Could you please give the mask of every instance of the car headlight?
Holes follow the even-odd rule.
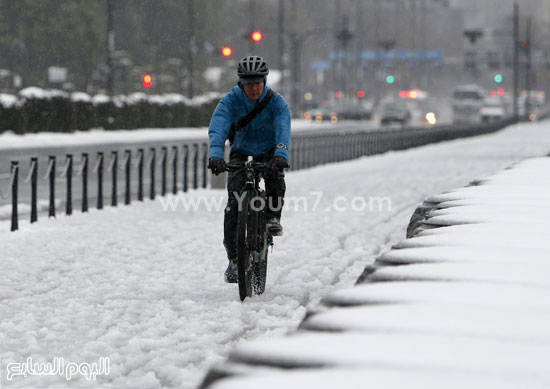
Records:
[[[428,124],[433,125],[434,125],[437,123],[437,119],[435,113],[433,112],[428,112],[427,114],[426,112],[425,118]]]

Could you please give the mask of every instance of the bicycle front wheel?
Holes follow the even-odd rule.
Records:
[[[240,301],[242,301],[248,296],[249,298],[252,294],[252,275],[253,271],[252,266],[252,261],[248,244],[248,218],[250,206],[250,195],[246,194],[243,199],[238,213],[237,226],[237,240],[236,244],[237,248],[237,257],[238,279]]]
[[[268,234],[266,226],[266,216],[265,211],[259,214],[258,223],[258,249],[255,255],[254,266],[253,289],[254,293],[258,295],[262,294],[265,290],[267,274],[267,268],[268,250],[271,245],[272,237]]]

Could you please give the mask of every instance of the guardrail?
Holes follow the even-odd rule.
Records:
[[[494,132],[506,126],[514,123],[513,118],[503,121],[486,124],[463,126],[455,126],[451,125],[427,127],[394,127],[369,131],[343,129],[327,132],[317,133],[313,131],[293,136],[290,150],[291,170],[297,170],[311,167],[322,164],[344,161],[370,155],[378,154],[393,150],[400,150],[438,142]]]
[[[156,150],[153,146],[147,151],[141,147],[134,158],[130,149],[125,150],[123,159],[119,162],[118,151],[112,151],[106,168],[104,152],[97,152],[94,167],[89,171],[89,153],[82,153],[76,167],[73,154],[66,154],[62,168],[58,171],[56,155],[49,155],[47,171],[44,176],[38,177],[38,157],[31,158],[29,172],[23,183],[30,183],[31,194],[30,205],[30,223],[38,221],[38,178],[48,181],[49,193],[48,217],[56,217],[56,181],[65,180],[65,215],[72,215],[74,199],[73,190],[74,178],[80,177],[81,213],[89,212],[89,189],[90,173],[96,176],[96,208],[100,210],[104,208],[104,185],[105,175],[110,176],[110,206],[118,207],[119,171],[124,173],[124,205],[130,205],[133,197],[138,201],[144,201],[146,178],[149,182],[148,195],[149,199],[154,199],[157,194],[164,196],[168,193],[168,183],[171,178],[171,193],[176,194],[179,189],[186,193],[189,189],[207,188],[207,169],[208,147],[207,143],[188,145],[172,145],[170,149],[166,146],[161,147],[158,161]],[[20,168],[19,161],[12,161],[10,173],[0,177],[9,180],[7,188],[0,196],[5,199],[11,197],[11,232],[19,228],[18,196],[19,192],[19,176]],[[132,193],[132,175],[137,174],[137,193]],[[160,191],[156,189],[157,173],[160,173]],[[189,172],[191,168],[193,173],[192,186],[189,185]],[[167,169],[170,164],[171,177]],[[180,168],[183,173],[180,178]]]
[[[65,180],[66,189],[65,204],[65,215],[73,214],[73,178],[80,177],[81,185],[81,212],[89,212],[89,185],[90,173],[96,175],[96,209],[104,209],[104,175],[109,174],[111,183],[110,205],[114,207],[118,206],[118,177],[119,171],[124,173],[124,205],[130,205],[133,195],[131,188],[133,174],[137,175],[137,186],[135,196],[138,201],[143,201],[145,193],[144,185],[147,177],[149,182],[149,199],[154,199],[157,194],[157,174],[160,170],[160,195],[165,196],[168,192],[168,165],[171,171],[171,193],[176,194],[180,188],[185,193],[191,188],[198,189],[201,181],[202,189],[208,186],[207,164],[208,158],[208,143],[193,143],[180,145],[162,146],[157,162],[157,149],[152,147],[147,151],[143,148],[139,148],[135,157],[130,149],[125,149],[123,159],[119,162],[118,151],[112,151],[106,169],[104,152],[97,152],[93,169],[89,170],[89,153],[82,153],[75,170],[73,154],[67,154],[60,173],[57,169],[56,155],[50,155],[45,176],[38,177],[38,158],[31,158],[29,172],[23,183],[30,183],[31,192],[30,207],[30,223],[38,221],[38,179],[47,180],[49,189],[48,217],[56,217],[56,179]],[[392,150],[399,150],[442,141],[494,132],[512,123],[512,119],[496,123],[465,127],[447,126],[439,126],[426,128],[391,128],[368,131],[339,129],[332,131],[299,133],[292,136],[290,152],[291,170],[300,170],[323,164],[344,161],[381,153]],[[11,195],[11,231],[17,230],[19,222],[18,203],[19,177],[20,167],[18,161],[12,161],[9,174],[0,177],[9,180],[7,188],[0,194],[5,200]],[[189,185],[191,168],[192,186]]]

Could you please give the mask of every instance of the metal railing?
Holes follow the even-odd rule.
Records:
[[[30,223],[38,221],[38,179],[47,180],[49,191],[48,217],[56,217],[56,183],[60,180],[65,182],[65,215],[73,214],[74,194],[74,179],[80,178],[81,189],[80,191],[81,213],[89,212],[89,187],[90,175],[96,175],[96,208],[100,210],[104,208],[105,192],[104,183],[106,175],[110,176],[110,205],[114,207],[118,206],[119,188],[119,171],[124,173],[124,205],[130,205],[133,197],[138,201],[144,201],[144,186],[148,178],[149,184],[148,199],[154,199],[157,194],[164,196],[168,193],[169,165],[171,166],[171,193],[176,194],[180,188],[184,192],[188,192],[189,169],[193,172],[193,189],[198,189],[200,180],[203,188],[207,187],[208,176],[207,171],[208,149],[207,143],[190,145],[172,145],[170,149],[166,146],[160,148],[160,157],[157,162],[157,150],[153,147],[147,152],[142,148],[138,148],[137,155],[134,159],[130,149],[125,149],[123,159],[119,161],[118,151],[112,151],[106,169],[104,152],[97,152],[94,167],[89,171],[89,153],[82,153],[76,169],[73,154],[66,154],[64,164],[59,172],[57,168],[57,159],[55,155],[49,155],[47,171],[43,177],[38,177],[38,158],[32,157],[28,175],[22,182],[30,184],[31,193],[30,202]],[[11,232],[19,229],[19,161],[12,161],[10,173],[0,177],[9,180],[8,186],[0,196],[5,199],[11,197]],[[132,179],[133,173],[137,175],[136,194],[132,194]],[[158,172],[160,172],[160,193],[157,193],[156,181]]]
[[[89,212],[89,185],[90,173],[96,176],[96,208],[100,210],[104,208],[104,174],[110,175],[110,204],[114,207],[118,206],[118,177],[119,169],[124,175],[124,205],[130,205],[132,200],[132,178],[134,173],[137,177],[135,197],[137,201],[144,201],[144,187],[147,177],[149,181],[149,199],[154,199],[157,194],[157,174],[160,169],[160,195],[165,196],[168,192],[168,165],[171,169],[171,193],[175,195],[180,187],[183,192],[189,191],[190,169],[192,180],[192,189],[207,188],[208,184],[207,164],[208,160],[208,143],[193,143],[180,145],[162,146],[157,162],[157,148],[151,147],[147,152],[142,148],[137,148],[137,154],[134,158],[130,149],[125,149],[123,159],[119,162],[118,151],[112,151],[105,170],[105,152],[97,152],[94,167],[89,171],[89,153],[82,153],[78,165],[75,170],[73,154],[66,154],[65,161],[60,173],[57,170],[56,155],[49,155],[47,171],[43,177],[38,176],[38,158],[31,158],[29,172],[23,183],[30,183],[31,190],[30,207],[30,223],[38,221],[38,178],[48,181],[49,191],[48,217],[56,217],[56,179],[65,180],[65,215],[73,214],[73,178],[80,177],[81,183],[81,213]],[[290,151],[291,170],[300,170],[323,164],[345,161],[394,150],[399,150],[442,141],[494,132],[512,123],[512,119],[502,122],[472,126],[442,126],[417,128],[409,127],[372,130],[352,130],[340,129],[332,131],[298,133],[292,136]],[[17,230],[19,222],[18,203],[19,177],[19,161],[12,161],[9,174],[0,177],[9,180],[8,186],[0,196],[6,199],[11,195],[11,231]]]

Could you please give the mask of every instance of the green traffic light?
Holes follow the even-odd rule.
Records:
[[[391,84],[393,84],[395,81],[395,77],[392,75],[388,75],[386,78],[386,83]]]
[[[500,74],[496,74],[494,77],[494,81],[497,83],[502,83],[503,79],[503,76]]]

